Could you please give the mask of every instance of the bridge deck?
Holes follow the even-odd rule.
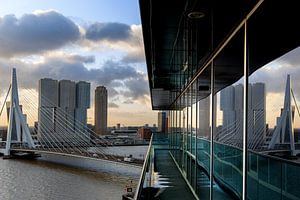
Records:
[[[141,168],[141,164],[140,161],[136,162],[126,162],[121,159],[121,157],[118,157],[114,156],[114,159],[111,159],[110,155],[107,155],[107,158],[101,157],[94,157],[91,155],[86,154],[84,155],[76,154],[76,151],[74,154],[58,152],[54,151],[50,151],[38,149],[29,149],[23,148],[25,149],[18,148],[14,148],[16,149],[11,149],[12,152],[27,152],[40,153],[49,154],[60,155],[65,156],[82,158],[94,160],[103,160],[101,161],[116,163],[120,165],[126,165],[138,168],[139,169]],[[117,158],[119,159],[115,160]]]

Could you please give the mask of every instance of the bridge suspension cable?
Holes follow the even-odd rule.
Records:
[[[11,83],[8,90],[8,91],[5,98],[1,109],[0,116],[1,116],[5,105],[7,101],[7,99],[11,89]]]
[[[57,108],[60,112],[58,112],[58,115],[62,117],[69,116],[67,117],[71,120],[68,122],[73,121],[75,121],[75,126],[80,127],[78,128],[83,128],[89,132],[94,139],[96,138],[103,141],[104,142],[100,145],[103,146],[113,146],[113,144],[109,141],[103,138],[98,138],[96,133],[92,130],[89,128],[84,124],[76,119],[71,115],[64,110],[59,107],[58,107],[46,97],[45,96],[41,96],[41,98],[52,106]],[[30,91],[32,95],[37,96],[37,94],[31,89],[29,89],[29,93]],[[94,140],[91,141],[94,142]],[[64,115],[66,116],[63,116]]]
[[[56,117],[57,126],[56,129],[56,133],[52,133],[54,132],[45,125],[41,121],[39,126],[44,130],[42,133],[44,137],[39,137],[39,140],[42,140],[42,143],[45,143],[51,146],[55,152],[58,150],[62,152],[68,151],[69,153],[73,151],[77,152],[81,154],[90,154],[87,148],[94,147],[94,151],[107,159],[107,156],[116,161],[116,158],[111,155],[105,155],[104,151],[96,147],[96,145],[90,145],[92,144],[86,141],[90,141],[90,137],[87,137],[86,132],[82,132],[81,128],[72,127],[70,120],[63,120],[65,116],[63,116],[59,111]],[[48,120],[52,120],[52,114],[49,110],[45,109],[40,109],[40,114]],[[24,100],[35,109],[38,109],[37,103],[35,104],[29,99],[24,94]],[[31,91],[31,96],[36,94]],[[67,129],[63,131],[63,127]],[[36,130],[37,133],[40,130]],[[32,117],[32,114],[29,115]]]
[[[7,157],[11,156],[11,153],[20,151],[29,152],[46,152],[58,154],[66,154],[85,157],[92,157],[96,159],[103,159],[113,161],[122,162],[122,156],[115,156],[110,149],[106,148],[107,147],[113,146],[112,143],[104,138],[98,137],[96,133],[89,129],[86,124],[78,120],[71,114],[56,105],[44,96],[38,96],[35,90],[31,89],[23,89],[19,98],[17,83],[16,68],[12,69],[11,83],[5,98],[4,103],[0,112],[0,116],[3,116],[3,114],[5,103],[7,107],[6,111],[7,117],[6,123],[8,123],[7,138],[4,148],[0,151]],[[36,99],[39,99],[47,103],[51,107],[39,107]],[[37,126],[34,126],[33,130],[30,130],[27,121],[27,117],[31,123],[35,122],[39,119]],[[9,94],[11,94],[10,103],[11,104],[6,104]]]
[[[238,148],[242,147],[242,131],[241,127],[242,123],[242,118],[237,118],[236,120],[229,123],[217,129],[214,139],[219,142],[233,146],[240,147]],[[264,120],[265,114],[264,116],[264,112],[256,112],[254,113],[248,113],[248,118],[251,119],[248,124],[248,129],[252,130],[250,135],[249,136],[248,148],[251,149],[257,149],[264,141],[262,140],[263,138],[264,131],[266,127],[263,126],[258,129],[255,129],[255,123]],[[261,100],[251,107],[255,108],[259,107],[264,103],[263,100]]]
[[[300,117],[300,113],[299,108],[297,104],[297,102],[293,91],[291,88],[291,92],[295,105],[295,106],[298,112],[299,117]]]

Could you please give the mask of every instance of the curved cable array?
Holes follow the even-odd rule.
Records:
[[[242,118],[238,118],[234,121],[233,121],[227,125],[226,126],[224,125],[216,130],[216,133],[214,139],[215,140],[221,143],[241,148],[243,143],[243,133],[242,135],[243,120]],[[267,128],[264,126],[260,126],[259,129],[255,129],[256,123],[262,120],[264,120],[265,117],[264,112],[257,112],[259,113],[255,115],[255,119],[254,117],[254,113],[248,113],[248,119],[252,119],[248,121],[248,130],[250,131],[248,141],[248,148],[254,150],[260,149],[262,145],[265,141],[264,140],[264,132]],[[260,107],[264,102],[261,100],[253,107]]]
[[[76,119],[63,109],[54,105],[50,100],[43,96],[39,97],[44,101],[53,106],[53,109],[44,109],[39,107],[36,101],[32,101],[32,98],[38,99],[37,93],[31,89],[26,89],[27,94],[20,96],[24,104],[23,111],[26,106],[26,116],[30,122],[36,121],[36,115],[34,112],[39,111],[38,115],[44,119],[39,121],[38,127],[34,127],[32,131],[37,150],[55,152],[65,154],[71,154],[89,157],[93,157],[98,158],[116,161],[121,161],[121,157],[112,155],[107,149],[106,151],[104,147],[113,146],[111,142],[103,138],[99,138],[96,134],[84,124]],[[25,143],[14,145],[14,149],[20,148],[25,149],[30,149]]]

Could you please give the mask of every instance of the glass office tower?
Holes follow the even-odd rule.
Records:
[[[298,107],[300,100],[299,68],[300,44],[300,13],[295,1],[263,0],[248,1],[242,0],[227,1],[203,0],[176,1],[140,0],[141,16],[152,104],[153,110],[167,110],[169,118],[168,136],[170,143],[170,154],[193,194],[198,199],[300,199],[300,165],[297,147],[299,141],[300,115]],[[224,197],[221,191],[225,191],[228,196]]]

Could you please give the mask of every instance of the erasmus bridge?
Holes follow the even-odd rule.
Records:
[[[30,93],[22,96],[22,100],[25,106],[31,109],[26,109],[26,113],[23,113],[25,107],[20,105],[18,89],[16,69],[13,67],[11,77],[11,83],[2,108],[1,115],[6,104],[7,109],[7,137],[6,141],[2,141],[0,147],[0,151],[4,156],[4,158],[10,158],[16,156],[29,156],[34,157],[42,155],[47,155],[62,156],[67,159],[69,157],[80,159],[86,159],[98,161],[102,164],[104,163],[109,166],[113,166],[117,170],[121,168],[127,170],[132,170],[136,172],[139,172],[141,168],[137,162],[125,162],[122,156],[113,155],[106,147],[113,146],[110,142],[102,138],[98,138],[94,132],[88,129],[85,125],[80,122],[75,120],[65,111],[58,107],[57,110],[57,114],[54,118],[52,111],[45,109],[39,109],[40,114],[46,119],[44,123],[40,122],[39,126],[42,130],[42,133],[37,135],[32,134],[27,123],[27,118],[34,120],[36,116],[34,112],[38,111],[38,106],[37,102],[32,101],[32,98],[37,98],[37,94],[31,90],[26,90]],[[47,120],[52,122],[54,119],[57,126],[55,130],[47,124]],[[50,100],[45,97],[40,97],[45,101],[46,101],[51,105]],[[66,120],[66,115],[68,119],[72,119],[74,120]],[[32,132],[38,132],[37,130]]]

